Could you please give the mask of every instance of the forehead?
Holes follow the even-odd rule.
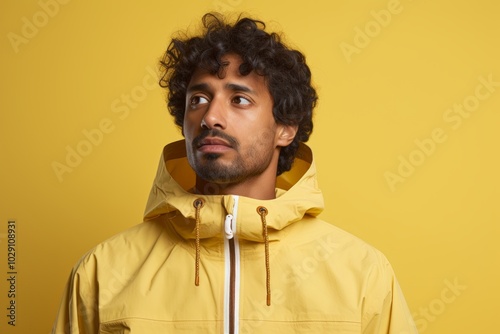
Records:
[[[194,85],[205,84],[209,86],[220,84],[232,83],[247,86],[251,90],[262,93],[264,91],[269,93],[267,86],[265,77],[256,73],[253,71],[246,75],[242,75],[239,70],[240,65],[242,64],[242,60],[240,56],[233,54],[226,54],[221,58],[223,66],[221,68],[218,72],[214,74],[207,70],[199,67],[194,72],[188,85],[188,89]]]

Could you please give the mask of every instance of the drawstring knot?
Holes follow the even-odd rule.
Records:
[[[201,209],[204,205],[204,200],[200,198],[198,198],[193,202],[193,206],[194,206],[196,210],[195,213],[195,232],[196,236],[195,243],[196,254],[195,267],[195,285],[199,287],[199,278],[200,256],[200,211]]]
[[[257,211],[261,218],[263,231],[263,236],[265,244],[265,255],[266,277],[266,284],[267,296],[266,301],[268,306],[272,305],[271,304],[271,297],[270,276],[269,243],[267,223],[266,218],[267,213],[268,215],[268,210],[262,206],[257,207]]]

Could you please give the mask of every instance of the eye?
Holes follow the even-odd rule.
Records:
[[[190,105],[195,106],[197,105],[209,103],[208,99],[202,96],[192,96],[190,100]]]
[[[243,105],[249,105],[251,104],[250,100],[244,97],[240,96],[234,96],[231,102],[236,104]]]

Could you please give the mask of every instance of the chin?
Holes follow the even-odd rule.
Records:
[[[216,153],[207,153],[203,155],[203,159],[210,161],[214,161],[218,159],[221,155],[222,154]]]

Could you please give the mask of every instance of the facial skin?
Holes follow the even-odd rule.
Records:
[[[238,68],[241,63],[240,56],[229,54],[221,59],[229,64],[223,69],[222,78],[199,69],[194,73],[188,86],[186,97],[186,109],[183,126],[183,131],[186,141],[187,156],[190,164],[197,174],[197,191],[206,194],[235,194],[260,199],[268,199],[275,198],[276,173],[280,147],[289,145],[296,134],[296,127],[276,124],[272,113],[273,101],[266,85],[265,78],[253,72],[245,76],[240,75]]]

